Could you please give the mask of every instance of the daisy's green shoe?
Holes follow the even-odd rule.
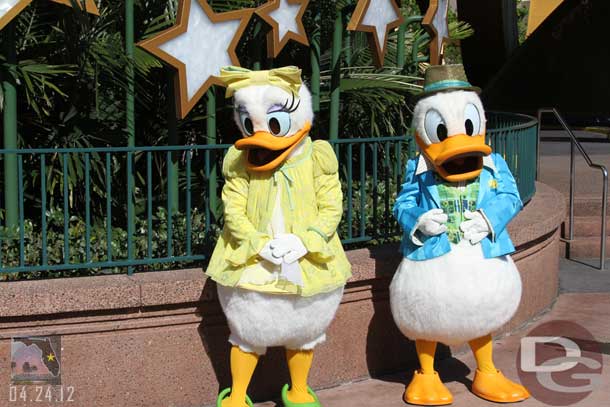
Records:
[[[285,407],[322,407],[316,394],[312,389],[308,387],[308,393],[314,398],[314,402],[302,403],[294,403],[289,401],[287,397],[287,392],[289,388],[289,384],[285,384],[282,389],[281,393],[282,401]]]
[[[229,396],[231,392],[231,388],[225,388],[219,395],[217,399],[216,407],[222,407],[222,402],[225,398]],[[249,407],[253,407],[253,404],[250,398],[246,395],[246,402]]]

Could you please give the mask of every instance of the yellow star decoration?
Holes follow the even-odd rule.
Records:
[[[177,112],[178,117],[183,120],[209,88],[214,84],[223,85],[218,76],[222,67],[232,65],[239,66],[239,62],[236,52],[236,48],[253,12],[252,8],[220,13],[215,13],[205,0],[179,0],[177,19],[175,25],[137,44],[137,45],[160,59],[166,64],[173,67],[177,72],[174,83]]]
[[[494,179],[489,181],[489,187],[492,189],[497,189],[498,183],[497,184],[497,180]]]
[[[51,353],[46,356],[48,361],[55,361],[56,359],[55,360],[55,355],[52,353]]]

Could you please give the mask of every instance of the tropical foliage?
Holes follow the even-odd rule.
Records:
[[[95,147],[122,146],[127,144],[125,101],[127,89],[126,71],[133,68],[136,78],[136,145],[160,146],[169,144],[169,129],[177,128],[177,144],[234,143],[238,133],[231,116],[231,105],[224,100],[222,89],[215,89],[217,109],[213,112],[207,112],[205,96],[185,120],[177,121],[172,114],[173,95],[169,85],[173,73],[155,58],[136,47],[133,61],[125,55],[125,0],[105,0],[100,2],[100,16],[89,15],[76,7],[70,8],[51,2],[34,1],[14,20],[15,42],[0,49],[0,77],[16,81],[18,88],[19,148]],[[312,0],[304,17],[304,23],[308,36],[319,48],[320,81],[321,85],[320,104],[313,136],[326,139],[329,120],[330,93],[337,85],[341,92],[339,137],[379,137],[405,134],[409,126],[411,95],[418,92],[427,52],[428,36],[417,21],[407,27],[404,38],[405,64],[397,67],[398,32],[390,32],[385,68],[374,68],[368,42],[364,33],[344,33],[341,65],[333,67],[331,61],[334,20],[341,15],[345,26],[355,4],[354,0]],[[49,208],[61,207],[66,199],[76,225],[84,218],[84,154],[48,154],[43,173],[39,157],[23,155],[24,195],[28,201],[25,219],[40,218],[41,178],[45,177]],[[310,48],[290,42],[277,59],[272,61],[266,57],[264,44],[268,26],[255,15],[237,47],[242,66],[263,68],[292,64],[302,67],[306,81],[311,80],[312,52]],[[154,154],[152,181],[146,177],[146,158],[138,152],[133,158],[135,185],[136,216],[144,216],[144,190],[152,183],[155,209],[167,202],[167,161],[164,154]],[[173,25],[177,11],[177,0],[135,0],[135,41],[147,38]],[[94,219],[103,219],[106,211],[106,178],[127,180],[126,158],[113,156],[109,174],[102,154],[91,153],[91,212]],[[113,224],[126,225],[125,199],[127,182],[115,182],[113,186]],[[258,6],[266,0],[209,0],[210,5],[218,12]],[[203,160],[199,160],[198,165],[194,165],[193,196],[209,196]],[[450,22],[451,37],[458,40],[472,34],[472,30],[452,16]],[[422,15],[414,0],[401,2],[404,16]],[[17,64],[8,64],[6,47],[12,45],[16,48]],[[180,183],[184,183],[184,156],[174,155],[173,159],[180,169]],[[213,115],[217,124],[216,134],[206,134],[206,121]],[[219,171],[217,156],[211,172]],[[32,222],[32,236],[36,235],[37,222]],[[459,58],[459,53],[453,50],[452,59]],[[63,195],[65,183],[69,192],[67,197]],[[0,109],[4,106],[0,87]]]

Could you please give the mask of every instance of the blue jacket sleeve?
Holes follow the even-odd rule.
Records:
[[[412,240],[414,233],[414,229],[420,216],[427,211],[420,207],[421,193],[418,181],[415,174],[417,165],[417,159],[413,159],[408,161],[406,169],[406,174],[405,181],[402,186],[402,189],[398,196],[393,209],[393,213],[399,224]]]
[[[521,210],[523,206],[515,180],[504,159],[498,154],[494,154],[493,157],[497,172],[497,187],[496,195],[491,198],[483,201],[480,208],[491,225],[496,236],[503,232],[508,224],[517,213]]]

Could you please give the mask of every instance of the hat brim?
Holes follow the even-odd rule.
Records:
[[[426,92],[422,92],[414,96],[414,100],[418,101],[423,98],[434,95],[440,93],[445,93],[449,92],[462,90],[467,91],[472,91],[478,94],[482,93],[481,92],[481,88],[474,86],[466,86],[462,87],[451,87],[434,90]]]

